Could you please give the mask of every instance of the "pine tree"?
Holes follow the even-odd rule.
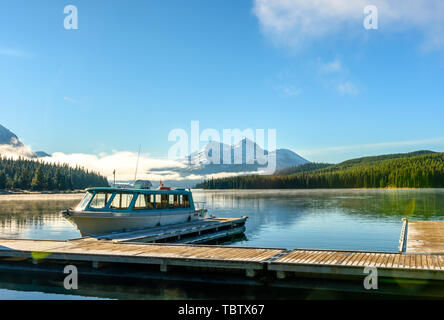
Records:
[[[332,165],[312,170],[309,165],[306,170],[294,168],[286,172],[295,172],[286,175],[279,172],[275,175],[269,176],[242,176],[207,180],[195,186],[210,189],[244,188],[369,188],[403,187],[420,188],[439,188],[444,186],[444,153],[420,152],[406,154],[387,155],[349,160],[337,165]]]
[[[2,170],[0,170],[0,189],[5,189],[6,187],[6,182],[7,178],[5,172]]]
[[[40,165],[35,172],[34,176],[31,183],[31,187],[33,190],[37,190],[39,191],[44,190],[45,184],[45,177],[42,168],[42,166]]]

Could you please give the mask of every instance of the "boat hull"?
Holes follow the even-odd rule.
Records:
[[[150,228],[162,225],[170,225],[192,221],[205,218],[206,210],[189,210],[179,211],[175,210],[173,211],[153,212],[131,212],[127,213],[117,212],[86,212],[64,211],[63,216],[73,223],[79,230],[82,236],[94,236],[114,232],[120,232]]]

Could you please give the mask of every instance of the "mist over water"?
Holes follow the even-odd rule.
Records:
[[[235,217],[248,216],[246,227],[245,239],[239,239],[226,244],[246,246],[276,247],[289,249],[297,248],[347,249],[385,251],[396,251],[403,218],[418,220],[444,220],[444,189],[360,190],[343,190],[193,190],[194,201],[205,201],[209,214],[218,217]],[[83,194],[0,195],[0,238],[20,238],[64,240],[80,237],[79,230],[61,215],[60,211],[75,206],[80,200]]]
[[[56,240],[65,240],[80,237],[80,232],[68,221],[60,214],[60,211],[72,207],[78,203],[83,195],[79,194],[42,195],[35,194],[31,195],[0,195],[0,238],[7,238],[43,239]]]
[[[238,241],[235,245],[274,247],[291,249],[300,248],[387,251],[396,251],[398,244],[403,218],[422,220],[444,220],[444,189],[372,190],[269,190],[195,191],[194,196],[197,201],[206,201],[210,213],[219,217],[248,216],[246,236],[247,240]]]

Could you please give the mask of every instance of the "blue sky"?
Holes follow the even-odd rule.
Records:
[[[289,148],[312,161],[337,162],[359,156],[426,149],[444,151],[443,121],[444,117],[444,28],[440,26],[444,15],[444,5],[434,1],[373,1],[379,9],[378,30],[366,30],[362,26],[364,1],[320,1],[311,5],[303,1],[264,0],[250,1],[193,0],[141,1],[33,1],[9,0],[0,2],[0,123],[15,132],[32,149],[55,153],[111,154],[115,150],[137,152],[139,146],[152,157],[165,158],[172,143],[168,141],[168,133],[175,128],[189,129],[191,120],[199,120],[201,129],[212,128],[221,131],[227,128],[277,129],[277,148]],[[63,8],[69,4],[78,6],[79,30],[65,30]]]

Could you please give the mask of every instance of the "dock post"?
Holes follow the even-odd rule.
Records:
[[[168,271],[168,267],[166,263],[162,262],[160,265],[160,271],[162,272],[166,272]]]
[[[256,275],[256,271],[253,269],[246,269],[246,276],[250,278],[254,277]]]

